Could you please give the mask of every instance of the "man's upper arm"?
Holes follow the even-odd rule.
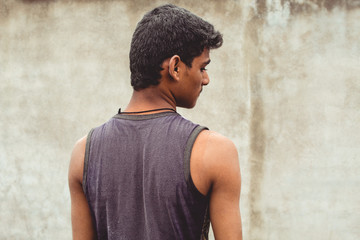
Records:
[[[70,163],[68,177],[69,185],[71,200],[71,216],[72,224],[73,240],[87,239],[94,239],[95,233],[93,226],[89,207],[84,193],[82,187],[82,181],[86,140],[86,136],[76,143],[72,153]]]
[[[208,169],[212,188],[210,198],[210,218],[215,237],[217,240],[225,239],[229,240],[234,239],[242,239],[242,229],[239,203],[240,199],[241,181],[241,177],[237,150],[234,144],[228,139],[214,132],[210,132],[208,136],[208,143],[204,155],[205,158],[210,165]]]

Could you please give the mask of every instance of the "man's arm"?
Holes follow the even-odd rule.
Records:
[[[210,190],[210,219],[216,240],[230,240],[234,239],[238,240],[242,240],[242,231],[241,218],[239,204],[240,199],[241,179],[238,155],[235,145],[228,139],[217,133],[210,131],[203,131],[199,136],[194,145],[195,151],[193,151],[195,160],[192,164],[192,170],[194,174],[193,179],[195,184],[199,191],[205,194]]]
[[[86,136],[76,143],[72,153],[70,162],[68,178],[71,200],[71,209],[72,231],[74,240],[85,240],[96,239],[96,237],[92,222],[90,211],[85,195],[82,188],[83,171],[86,140]]]

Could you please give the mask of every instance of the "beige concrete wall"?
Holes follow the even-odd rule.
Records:
[[[293,239],[339,239],[352,240],[360,238],[360,195],[359,191],[360,173],[360,0],[328,1],[324,0],[192,1],[169,1],[184,7],[212,22],[224,35],[224,46],[213,52],[209,72],[212,81],[204,90],[194,110],[179,110],[183,115],[231,138],[238,148],[243,180],[241,207],[245,239]],[[0,235],[0,239],[71,239],[69,192],[67,188],[67,171],[70,153],[76,140],[115,114],[118,107],[125,106],[131,94],[129,83],[128,54],[131,36],[137,22],[143,13],[166,1],[22,1],[0,0]]]

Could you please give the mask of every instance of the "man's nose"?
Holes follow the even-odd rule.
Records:
[[[209,76],[207,72],[205,72],[202,84],[204,85],[208,85],[210,81]]]

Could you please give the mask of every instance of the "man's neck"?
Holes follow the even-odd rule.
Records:
[[[129,112],[136,112],[141,111],[152,110],[162,108],[170,108],[176,110],[176,103],[174,98],[170,92],[166,92],[161,90],[160,86],[149,87],[138,91],[134,90],[131,98],[128,105],[124,111]]]

